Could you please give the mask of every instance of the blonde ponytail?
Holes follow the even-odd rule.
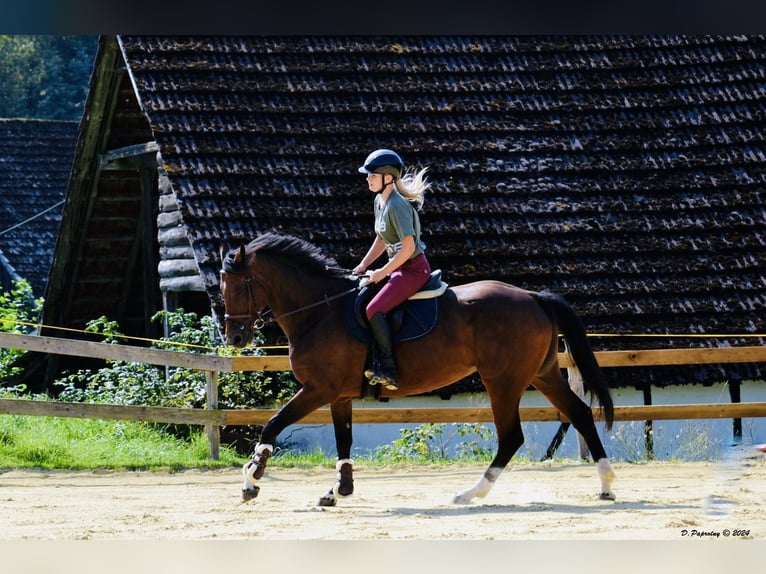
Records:
[[[415,204],[418,211],[424,203],[424,194],[430,188],[431,183],[425,175],[428,170],[428,166],[418,171],[408,170],[398,179],[394,183],[396,190],[404,197]]]

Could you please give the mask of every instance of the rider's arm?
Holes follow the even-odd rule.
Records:
[[[371,246],[359,265],[353,269],[353,273],[359,275],[363,274],[371,264],[381,256],[386,251],[385,244],[380,237],[376,235]]]
[[[407,235],[401,239],[401,247],[394,257],[390,259],[383,267],[374,271],[369,278],[371,282],[376,283],[384,279],[410,259],[415,252],[415,239],[413,235]]]

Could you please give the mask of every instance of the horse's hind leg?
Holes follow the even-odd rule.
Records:
[[[593,459],[596,463],[601,485],[601,491],[599,497],[603,500],[615,500],[615,496],[611,489],[615,476],[596,428],[591,408],[574,393],[563,379],[557,365],[556,367],[538,376],[534,386],[543,393],[558,410],[566,416],[585,441]]]
[[[352,442],[352,402],[350,398],[334,401],[330,406],[336,440],[337,460],[336,464],[337,476],[335,484],[328,492],[321,496],[317,504],[319,506],[336,506],[338,497],[347,497],[352,495],[354,490],[353,479],[353,461],[350,457]]]
[[[494,484],[513,456],[523,443],[524,439],[518,409],[520,397],[498,397],[494,396],[490,386],[486,384],[491,403],[498,441],[498,447],[496,455],[481,478],[473,487],[457,494],[452,501],[456,504],[469,504],[474,497],[483,498],[490,492]],[[513,388],[509,383],[508,388]]]

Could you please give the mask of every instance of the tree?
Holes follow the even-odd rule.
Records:
[[[80,120],[84,106],[98,42],[96,36],[16,36],[0,35],[0,117],[71,120]]]

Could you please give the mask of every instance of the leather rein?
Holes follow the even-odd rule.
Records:
[[[224,313],[224,320],[237,324],[244,330],[246,326],[254,330],[259,331],[267,325],[274,323],[279,319],[289,316],[323,305],[328,304],[333,301],[360,289],[359,284],[342,292],[329,296],[325,295],[322,300],[306,305],[282,314],[278,317],[273,316],[270,308],[263,312],[258,309],[258,304],[255,298],[255,290],[253,286],[254,282],[259,284],[263,291],[268,292],[266,285],[251,274],[245,279],[248,301],[248,312],[237,314]],[[245,319],[249,323],[243,323]],[[255,307],[255,311],[251,310]]]

